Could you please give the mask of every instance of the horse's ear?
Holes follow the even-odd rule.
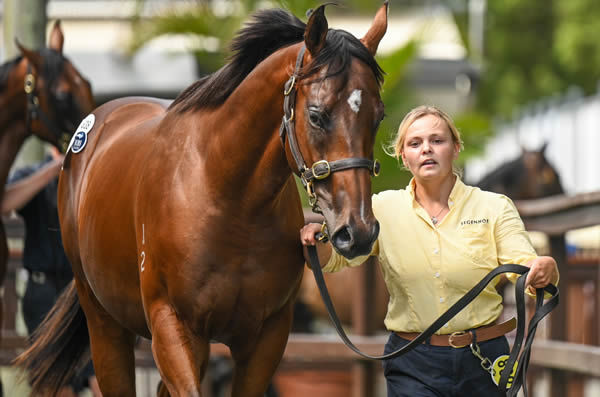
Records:
[[[387,29],[388,4],[388,0],[386,0],[382,6],[381,6],[376,14],[372,24],[368,31],[365,35],[361,40],[363,44],[369,51],[373,56],[376,54],[379,43],[385,34]]]
[[[52,30],[50,34],[48,47],[62,54],[64,40],[64,36],[61,27],[61,20],[56,20],[53,26]]]
[[[545,140],[541,147],[539,151],[543,156],[545,153],[545,151],[548,145],[548,142],[546,141]]]
[[[24,58],[26,58],[38,72],[41,72],[42,70],[43,61],[41,56],[38,52],[25,48],[15,37],[15,44]]]
[[[328,28],[328,23],[325,16],[324,10],[326,5],[321,5],[315,10],[311,12],[304,35],[304,39],[306,47],[311,55],[314,57],[318,54],[325,45]]]

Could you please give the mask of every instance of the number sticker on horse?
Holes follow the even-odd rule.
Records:
[[[80,124],[75,133],[72,137],[68,147],[67,152],[71,149],[73,153],[77,153],[81,152],[84,148],[87,142],[87,133],[92,129],[95,122],[95,118],[94,114],[89,114]]]

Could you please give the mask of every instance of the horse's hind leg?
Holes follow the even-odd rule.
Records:
[[[84,293],[79,293],[80,300],[86,316],[89,333],[92,358],[95,372],[103,397],[136,396],[135,379],[135,358],[134,354],[135,338],[134,334],[122,326],[107,313],[90,293],[89,289],[83,287],[78,283],[77,288]]]
[[[232,397],[262,397],[266,391],[273,375],[283,355],[291,326],[292,307],[290,303],[287,307],[283,308],[279,314],[271,317],[264,324],[261,332],[256,343],[249,348],[245,346],[232,346],[232,355],[235,362]]]
[[[185,324],[180,321],[172,307],[162,302],[154,302],[151,306],[149,312],[152,331],[152,349],[155,360],[163,381],[172,396],[201,397],[201,381],[207,366],[209,351],[208,341],[191,332]]]

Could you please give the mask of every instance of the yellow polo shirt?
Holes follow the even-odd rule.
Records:
[[[512,201],[504,195],[488,192],[465,185],[458,177],[449,197],[449,211],[438,225],[433,225],[429,216],[414,198],[414,180],[403,190],[385,191],[373,196],[372,203],[374,214],[380,224],[380,233],[370,255],[377,256],[390,294],[385,324],[388,330],[404,332],[422,332],[487,274],[499,265],[511,263],[524,264],[537,256],[519,215]],[[502,297],[496,292],[497,277],[478,297],[436,333],[443,334],[466,330],[492,323],[502,312]],[[348,260],[334,251],[331,258],[323,270],[327,272],[337,271],[347,266],[357,266],[364,262],[368,255]]]

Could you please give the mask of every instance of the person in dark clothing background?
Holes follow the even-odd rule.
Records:
[[[22,311],[28,334],[32,333],[42,321],[62,291],[73,278],[71,266],[64,252],[59,226],[57,200],[58,175],[62,166],[63,156],[53,147],[49,156],[41,163],[23,167],[13,172],[9,178],[2,203],[2,214],[6,215],[14,211],[24,219],[25,233],[23,253],[23,264],[28,274],[27,286],[22,301]],[[74,397],[88,385],[94,397],[101,397],[91,360],[71,382],[69,386],[60,391],[57,397]]]

